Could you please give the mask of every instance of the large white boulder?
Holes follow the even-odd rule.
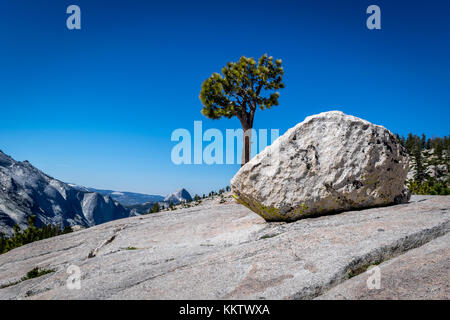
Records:
[[[385,128],[356,117],[347,115],[339,111],[330,111],[307,117],[303,122],[290,129],[241,168],[231,181],[231,188],[238,201],[260,215],[267,221],[293,221],[307,216],[337,212],[346,210],[402,203],[409,201],[410,195],[409,191],[405,186],[405,181],[408,171],[408,157],[405,150],[390,131]]]

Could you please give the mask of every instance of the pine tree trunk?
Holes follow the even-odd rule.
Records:
[[[242,119],[241,120],[240,118],[243,129],[243,146],[241,162],[241,167],[245,165],[250,160],[251,150],[251,143],[252,131],[254,116],[254,112],[253,112]]]
[[[250,129],[244,129],[243,140],[243,147],[242,154],[241,167],[247,163],[248,161],[249,163],[251,152],[251,144],[252,132],[252,128],[248,128]]]

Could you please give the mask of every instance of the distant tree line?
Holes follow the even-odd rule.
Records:
[[[12,237],[9,238],[2,234],[0,234],[0,254],[5,253],[13,249],[32,242],[72,232],[72,229],[69,225],[62,229],[61,226],[55,225],[46,225],[40,228],[35,226],[35,218],[37,218],[33,215],[28,217],[28,227],[24,230],[22,232],[20,226],[16,224],[13,228],[14,233]]]
[[[450,162],[450,136],[427,138],[425,134],[419,136],[409,133],[407,137],[397,135],[398,140],[406,149],[410,158],[410,169],[413,174],[408,181],[408,186],[413,194],[450,195],[450,178],[449,174]]]
[[[177,207],[185,208],[189,208],[201,204],[204,199],[213,198],[216,196],[220,196],[220,204],[225,202],[224,196],[225,192],[231,191],[230,185],[216,191],[209,191],[208,195],[204,194],[202,196],[195,194],[191,200],[184,201],[177,205]],[[165,210],[175,210],[176,206],[171,201],[167,207],[162,207],[159,203],[155,203],[145,214],[149,214],[159,212]]]

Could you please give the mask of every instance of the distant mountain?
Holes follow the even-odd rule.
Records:
[[[159,195],[152,195],[137,193],[120,191],[108,190],[97,189],[93,188],[80,186],[73,184],[68,184],[71,186],[81,191],[96,192],[106,196],[109,196],[120,203],[125,206],[131,206],[140,204],[148,202],[152,202],[152,203],[164,200],[164,197]]]
[[[132,214],[136,215],[148,213],[151,208],[153,208],[154,204],[158,202],[161,209],[168,208],[170,204],[177,205],[183,202],[188,202],[192,201],[191,196],[187,190],[183,189],[180,189],[175,192],[167,196],[164,199],[157,201],[151,201],[127,206],[128,209],[130,209]]]
[[[167,196],[164,200],[164,202],[170,203],[171,202],[174,204],[178,204],[182,202],[188,202],[192,201],[192,197],[191,196],[187,190],[183,188],[182,188],[180,189],[179,189],[175,192]]]
[[[130,210],[125,208],[111,197],[87,190],[80,190],[45,174],[33,166],[27,161],[19,162],[0,151],[0,233],[11,235],[14,224],[18,224],[25,229],[27,225],[27,218],[31,215],[36,215],[36,225],[40,226],[48,224],[58,224],[62,226],[71,225],[79,225],[87,227],[130,216]]]
[[[168,208],[171,202],[175,205],[185,202],[192,201],[192,197],[186,189],[181,188],[165,197],[158,195],[152,195],[129,192],[98,189],[68,183],[70,186],[78,190],[86,192],[96,192],[106,196],[108,196],[121,203],[125,207],[131,211],[131,215],[137,215],[146,213],[153,207],[156,202],[158,202],[161,208]]]

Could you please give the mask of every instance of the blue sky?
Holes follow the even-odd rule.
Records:
[[[281,91],[280,106],[255,114],[255,128],[279,128],[282,133],[311,114],[337,109],[381,125],[401,134],[413,133],[440,136],[449,134],[450,104],[450,4],[446,1],[356,1],[261,1],[166,1],[108,0],[34,1],[13,0],[0,2],[0,149],[19,160],[27,160],[45,172],[61,180],[94,187],[163,195],[184,186],[192,193],[204,193],[226,186],[240,165],[174,165],[169,156],[175,143],[170,141],[171,132],[179,127],[193,130],[194,120],[203,120],[203,128],[240,128],[238,119],[209,120],[200,115],[201,105],[198,96],[202,81],[229,61],[234,61],[243,55],[256,58],[265,53],[283,60],[286,88]],[[82,13],[82,30],[71,31],[66,28],[66,7],[72,4],[80,5]],[[382,30],[366,29],[366,7],[375,3],[381,7]]]

